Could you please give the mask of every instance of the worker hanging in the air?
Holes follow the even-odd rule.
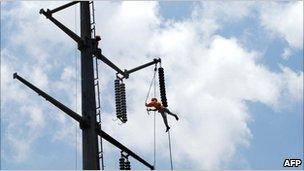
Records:
[[[158,111],[162,115],[164,123],[165,123],[166,127],[166,133],[170,128],[168,124],[167,117],[166,113],[175,117],[177,121],[179,119],[177,115],[173,113],[168,109],[165,107],[159,102],[158,102],[157,98],[152,98],[150,103],[145,103],[145,106],[148,107],[154,107],[154,109],[151,109],[147,108],[148,111]]]

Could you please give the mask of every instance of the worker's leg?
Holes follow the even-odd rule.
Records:
[[[171,112],[169,109],[165,108],[164,107],[164,111],[170,115],[174,116],[176,119],[177,121],[179,119],[177,115]]]
[[[166,116],[165,112],[160,112],[163,119],[164,123],[166,126],[166,132],[171,128],[168,126],[167,115]]]

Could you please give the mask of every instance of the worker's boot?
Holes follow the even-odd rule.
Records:
[[[168,127],[167,125],[166,132],[168,132],[170,128],[169,125]]]
[[[176,120],[179,120],[179,117],[175,114],[174,116]]]

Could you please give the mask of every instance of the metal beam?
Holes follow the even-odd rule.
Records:
[[[74,1],[70,2],[61,6],[56,8],[52,10],[49,11],[52,13],[54,13],[64,9],[71,6],[80,2],[81,1]]]
[[[124,72],[113,63],[102,54],[100,50],[98,52],[97,50],[94,54],[97,58],[98,59],[99,59],[109,66],[116,71],[124,76],[125,76],[125,72]]]
[[[81,45],[83,44],[83,40],[76,34],[53,17],[52,18],[52,14],[50,10],[48,8],[46,12],[44,9],[42,9],[38,12],[41,14],[45,15],[47,19],[48,18],[51,21],[56,25],[69,36],[75,41],[79,44]]]
[[[16,73],[14,73],[13,76],[13,78],[18,80],[30,88],[37,93],[55,106],[57,107],[71,117],[77,121],[81,124],[82,124],[84,120],[83,120],[82,116],[81,116],[70,109],[66,106],[61,103],[38,88],[29,82],[27,81]]]
[[[145,68],[154,64],[156,64],[162,61],[161,60],[160,58],[156,59],[156,57],[153,61],[139,66],[135,68],[129,70],[125,70],[125,74],[128,75],[141,69]]]
[[[30,88],[55,106],[59,108],[61,110],[80,123],[83,123],[84,120],[83,120],[82,116],[81,116],[70,109],[58,101],[29,82],[27,81],[16,73],[14,73],[13,78],[18,80]],[[97,130],[97,134],[118,148],[127,153],[134,158],[151,169],[153,170],[154,168],[154,166],[153,166],[129,149],[113,138],[110,135],[98,128]],[[95,121],[94,125],[96,126],[97,129],[97,123]]]
[[[131,156],[135,159],[143,164],[152,170],[154,170],[154,166],[150,164],[139,156],[129,149],[122,144],[118,141],[102,130],[100,129],[96,130],[98,131],[98,135],[99,135],[104,139],[106,140],[113,145],[125,152]]]

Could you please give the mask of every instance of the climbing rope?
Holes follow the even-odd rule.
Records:
[[[160,68],[158,68],[160,91],[162,101],[164,106],[167,107],[167,101],[165,89],[164,73],[164,69],[160,66]],[[157,68],[157,64],[155,64],[154,72],[153,77],[150,83],[149,89],[145,100],[145,103],[147,103],[150,95],[152,86],[154,86],[153,89],[153,97],[156,97],[156,78]],[[153,157],[154,161],[153,164],[155,169],[156,167],[156,111],[154,111],[154,135],[153,139],[154,153]],[[168,141],[170,160],[170,165],[172,171],[173,169],[173,164],[172,153],[171,140],[170,129],[168,132]],[[147,109],[147,113],[149,114],[149,112]]]
[[[148,101],[148,99],[150,95],[151,89],[154,82],[155,84],[156,72],[154,69],[154,74],[152,79],[150,83],[149,89],[145,99],[145,103],[149,102]],[[147,113],[149,116],[149,112],[147,109]]]
[[[148,101],[148,97],[149,98],[152,86],[154,85],[153,97],[156,97],[156,78],[157,68],[157,64],[155,64],[154,72],[153,77],[150,83],[148,92],[146,96],[145,103],[149,102]],[[154,160],[153,164],[155,169],[156,167],[156,111],[154,111],[154,117],[153,115],[154,121],[154,132],[153,135],[154,133],[153,141],[154,151],[153,158]],[[148,116],[149,115],[149,111],[147,111]]]
[[[145,103],[147,103],[150,93],[152,86],[155,81],[156,76],[156,72],[154,69],[154,74],[152,80],[151,80],[148,92],[146,96]]]
[[[161,93],[160,91],[162,97],[162,101],[166,103],[166,106],[164,107],[167,107],[167,102],[165,90],[164,79],[164,75],[163,68],[161,67],[159,68],[158,69],[159,72],[160,88]],[[156,63],[154,70],[154,72],[153,77],[150,83],[149,88],[145,101],[146,104],[149,98],[152,86],[154,86],[153,97],[155,97],[157,96],[156,91],[156,77],[157,69],[157,65]],[[153,141],[154,149],[154,168],[156,168],[156,111],[154,111],[154,143]],[[170,164],[171,170],[173,170],[173,164],[172,153],[171,140],[170,129],[168,132],[168,144],[169,148]],[[149,115],[149,111],[147,111],[148,113]]]
[[[156,111],[154,111],[154,168],[156,168]],[[156,81],[155,77],[156,79],[157,64],[155,64],[154,73],[154,95],[152,96],[156,97]]]
[[[168,142],[169,146],[170,160],[171,170],[173,170],[173,166],[172,155],[171,142],[170,129],[168,132]]]

